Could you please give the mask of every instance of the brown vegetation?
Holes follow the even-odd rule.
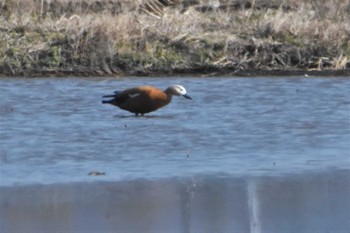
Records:
[[[297,72],[335,70],[349,75],[350,65],[350,0],[187,0],[145,0],[140,3],[136,0],[3,0],[0,4],[0,73],[4,75],[133,75],[191,73],[226,73],[234,74],[274,72],[279,71],[293,71]]]

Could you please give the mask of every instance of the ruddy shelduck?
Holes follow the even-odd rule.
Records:
[[[113,98],[111,99],[102,101],[103,104],[110,104],[118,107],[122,109],[134,113],[137,117],[139,114],[143,115],[150,112],[154,111],[165,106],[171,102],[172,96],[182,96],[188,99],[192,99],[187,93],[186,89],[180,85],[172,85],[164,91],[154,87],[150,86],[141,86],[125,90],[120,92],[116,91],[111,95],[106,95],[102,98]]]

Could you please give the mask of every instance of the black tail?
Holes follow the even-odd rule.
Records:
[[[102,104],[108,104],[112,103],[112,100],[102,100]]]
[[[117,91],[113,92],[116,94],[109,95],[105,95],[101,97],[104,98],[111,98],[113,99],[106,100],[102,100],[102,104],[112,104],[113,102],[114,101],[115,101],[117,97],[119,92]]]
[[[114,98],[118,96],[115,94],[111,95],[105,95],[101,98]]]
[[[116,99],[116,95],[106,95],[102,97],[105,98],[111,98],[113,99],[103,100],[102,99],[102,104],[110,104]]]

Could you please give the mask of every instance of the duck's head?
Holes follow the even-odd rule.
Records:
[[[187,92],[186,90],[183,86],[179,85],[173,85],[169,87],[168,87],[165,92],[168,94],[178,96],[182,96],[188,99],[192,99],[188,94],[187,96]]]

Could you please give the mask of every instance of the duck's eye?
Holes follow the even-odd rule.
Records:
[[[184,92],[184,89],[182,87],[178,87],[178,91],[180,92]]]

